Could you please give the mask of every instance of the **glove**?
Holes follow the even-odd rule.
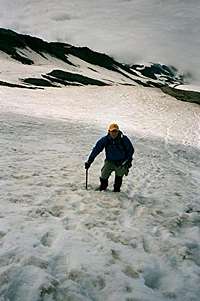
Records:
[[[90,168],[91,164],[92,163],[86,162],[85,163],[85,168],[86,170]]]
[[[127,162],[127,167],[130,168],[132,167],[132,161],[130,160],[128,161]]]

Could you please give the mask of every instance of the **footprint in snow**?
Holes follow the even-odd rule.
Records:
[[[54,234],[50,232],[46,232],[41,238],[41,240],[40,240],[43,246],[47,247],[51,247],[52,244],[54,240]]]

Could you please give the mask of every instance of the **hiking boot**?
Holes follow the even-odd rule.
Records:
[[[107,189],[108,183],[108,179],[104,179],[100,178],[100,185],[99,189],[100,191],[105,190]]]
[[[120,190],[122,183],[122,177],[120,176],[115,176],[114,188],[114,192],[120,192]]]

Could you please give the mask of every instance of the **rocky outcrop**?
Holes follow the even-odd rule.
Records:
[[[200,92],[191,91],[178,89],[166,86],[162,87],[161,90],[165,93],[174,97],[179,100],[189,102],[200,104]]]

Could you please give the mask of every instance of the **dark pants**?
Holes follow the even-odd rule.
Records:
[[[128,175],[128,171],[129,171],[127,166],[118,166],[112,161],[105,160],[104,163],[104,164],[101,170],[101,178],[104,179],[108,179],[113,171],[114,171],[116,176],[124,177],[122,176],[127,175]]]
[[[122,184],[122,179],[124,175],[128,175],[128,167],[126,166],[118,166],[112,161],[105,160],[104,165],[101,170],[101,175],[100,180],[101,184],[100,186],[100,190],[106,190],[106,189],[108,185],[108,179],[113,171],[115,172],[114,193],[115,192],[119,192]]]

